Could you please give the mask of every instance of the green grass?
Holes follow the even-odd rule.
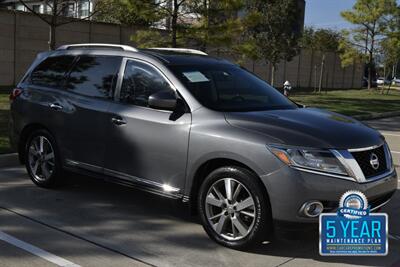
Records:
[[[9,90],[3,89],[3,87],[1,91],[0,89],[0,154],[13,152],[11,148],[10,147],[8,135],[8,131],[9,109]]]
[[[289,98],[298,103],[308,106],[321,108],[351,116],[358,115],[363,115],[393,111],[400,111],[400,90],[392,90],[387,94],[382,94],[376,90],[370,90],[364,89],[362,90],[343,90],[323,92],[319,94],[313,93],[300,93],[291,95]]]

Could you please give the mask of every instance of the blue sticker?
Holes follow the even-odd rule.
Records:
[[[348,256],[352,255],[359,256],[384,256],[388,254],[388,216],[384,213],[376,213],[370,214],[368,202],[365,196],[362,192],[354,191],[349,191],[344,194],[340,200],[337,213],[328,213],[320,215],[320,240],[319,247],[320,255],[325,256],[343,255]]]

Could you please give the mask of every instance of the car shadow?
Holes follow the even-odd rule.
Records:
[[[255,248],[245,251],[238,251],[222,247],[209,239],[203,230],[197,217],[189,215],[187,206],[183,205],[179,201],[168,199],[135,189],[114,184],[80,175],[68,174],[68,180],[63,187],[55,190],[49,190],[38,188],[31,184],[23,169],[19,169],[20,175],[13,176],[16,170],[11,169],[7,175],[0,178],[0,206],[5,206],[22,210],[24,215],[53,226],[53,227],[68,231],[129,255],[134,255],[145,261],[158,266],[163,262],[173,265],[208,265],[213,262],[217,265],[244,266],[277,265],[285,261],[292,262],[292,265],[308,265],[303,260],[309,259],[320,262],[343,264],[389,266],[400,259],[400,241],[390,240],[390,254],[386,257],[320,257],[318,251],[318,231],[305,231],[290,236],[276,235]],[[398,189],[393,200],[383,211],[389,213],[390,221],[390,233],[400,236],[400,193]]]

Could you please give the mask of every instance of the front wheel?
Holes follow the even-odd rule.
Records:
[[[246,169],[238,167],[224,167],[216,170],[207,176],[201,187],[198,202],[198,207],[204,229],[211,238],[222,245],[232,248],[239,249],[246,249],[265,240],[271,228],[271,212],[266,193],[260,188],[262,185],[256,176]]]
[[[26,168],[31,179],[37,186],[48,188],[56,186],[61,179],[61,167],[59,159],[59,156],[55,141],[49,132],[45,130],[37,130],[32,133],[29,137],[26,144],[25,151],[25,162]]]

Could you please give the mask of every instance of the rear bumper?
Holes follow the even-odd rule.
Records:
[[[366,183],[359,183],[348,180],[339,179],[316,174],[301,172],[288,167],[284,167],[277,171],[269,175],[263,176],[261,178],[268,191],[272,209],[272,214],[274,221],[281,222],[280,224],[303,223],[318,223],[318,217],[314,218],[308,218],[298,212],[305,202],[313,200],[321,201],[324,205],[324,212],[335,212],[338,206],[338,202],[340,198],[346,191],[353,190],[357,190],[363,192],[367,197],[372,209],[376,208],[387,203],[390,199],[397,188],[397,175],[395,170],[381,179]]]

